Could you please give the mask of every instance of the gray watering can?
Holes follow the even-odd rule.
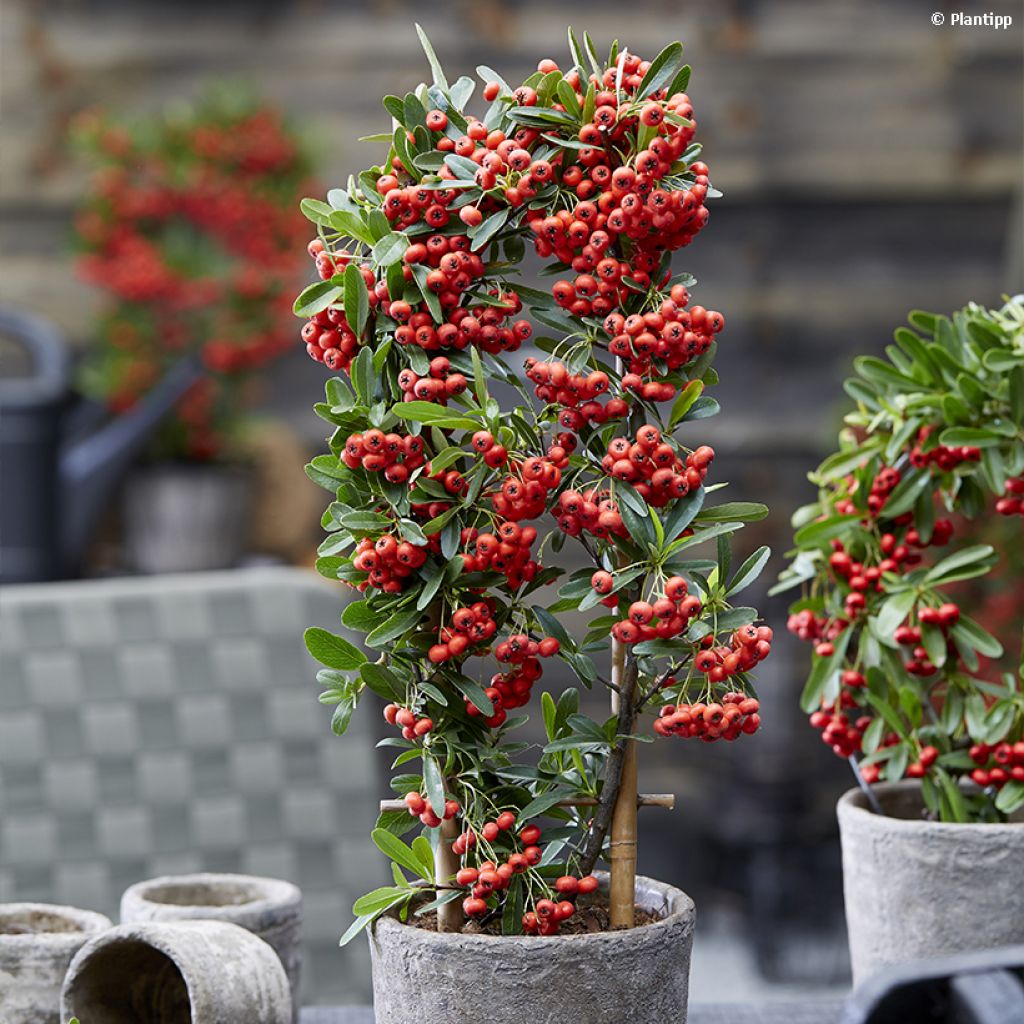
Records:
[[[32,376],[0,379],[0,583],[42,581],[73,576],[79,571],[86,548],[116,486],[145,445],[155,427],[201,374],[197,360],[188,357],[174,367],[132,411],[101,426],[105,414],[101,405],[71,393],[68,347],[56,329],[44,320],[12,310],[0,309],[0,336],[24,348],[34,363]]]

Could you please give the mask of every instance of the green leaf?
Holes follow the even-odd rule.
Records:
[[[874,622],[876,634],[883,642],[892,643],[892,635],[898,626],[902,624],[916,602],[917,596],[914,590],[905,590],[892,595],[883,603]]]
[[[401,261],[410,244],[408,236],[402,233],[392,231],[374,244],[372,251],[373,258],[377,266],[386,266]]]
[[[472,243],[471,247],[474,252],[481,250],[488,244],[507,222],[511,211],[507,208],[498,211],[490,215],[479,224],[469,229],[467,233]]]
[[[962,427],[949,427],[942,432],[939,439],[942,445],[953,447],[962,446],[970,446],[982,448],[1003,444],[1004,439],[1000,434],[982,428]]]
[[[859,523],[860,517],[856,515],[841,515],[829,517],[810,523],[797,530],[794,536],[795,543],[801,547],[806,547],[822,545],[835,538],[842,536]]]
[[[293,305],[293,312],[300,317],[310,317],[326,309],[342,295],[343,291],[342,287],[331,280],[315,282],[304,289],[296,299]]]
[[[396,613],[366,636],[366,644],[371,647],[377,648],[387,644],[403,635],[419,622],[422,616],[419,610],[413,609]]]
[[[697,522],[750,522],[762,520],[767,517],[769,511],[766,505],[750,502],[730,502],[718,506],[706,507],[696,517]]]
[[[449,412],[443,407],[431,402],[419,401],[414,401],[399,404],[393,407],[392,412],[400,419],[436,426],[446,429],[455,429],[478,430],[481,425],[480,421],[464,416],[455,415]]]
[[[1011,408],[1011,413],[1015,422],[1020,426],[1024,426],[1024,366],[1018,365],[1011,370],[1009,377],[1009,396]]]
[[[373,533],[391,526],[393,521],[388,517],[375,512],[367,511],[356,511],[343,513],[338,521],[346,529],[355,533]]]
[[[466,676],[456,675],[451,678],[452,683],[466,699],[484,715],[489,716],[494,713],[494,707],[492,702],[478,683]]]
[[[385,911],[398,903],[411,898],[413,891],[409,889],[388,886],[376,889],[359,898],[353,905],[353,912],[360,916],[367,915],[371,918],[378,916]]]
[[[726,592],[727,597],[737,593],[753,583],[760,575],[771,555],[770,547],[762,546],[746,559],[737,571],[730,583]]]
[[[373,354],[369,347],[363,347],[350,366],[350,377],[358,398],[366,405],[371,404],[376,393],[377,379],[373,365]]]
[[[680,533],[688,527],[698,515],[702,508],[706,493],[705,488],[701,486],[673,504],[663,523],[665,538],[670,543],[679,537]]]
[[[924,581],[932,585],[939,585],[970,578],[984,574],[996,561],[995,550],[989,545],[974,545],[954,553],[941,560],[925,574]]]
[[[415,24],[416,31],[432,72],[434,85],[447,93],[449,86],[441,65],[431,44],[426,34],[420,25]]]
[[[339,946],[342,947],[346,945],[366,928],[379,914],[373,913],[358,916],[344,933],[339,941]]]
[[[1016,781],[1011,781],[1003,786],[996,798],[995,805],[998,810],[1005,814],[1010,815],[1024,806],[1024,782]]]
[[[961,616],[960,621],[951,629],[951,635],[961,649],[969,647],[977,651],[985,657],[994,658],[1002,657],[1003,647],[1000,641],[969,617]]]
[[[427,751],[424,754],[424,784],[427,798],[430,802],[432,808],[439,817],[443,815],[445,800],[445,787],[442,772],[435,758],[431,752]]]
[[[343,671],[358,670],[367,660],[366,655],[347,640],[318,627],[310,627],[305,632],[304,637],[307,649],[314,659],[330,668]]]
[[[800,705],[803,710],[808,713],[818,710],[822,696],[828,687],[835,685],[835,681],[853,632],[853,629],[846,629],[835,642],[833,655],[826,657],[814,656],[812,668],[801,695]]]
[[[414,851],[399,838],[387,830],[375,828],[371,833],[371,838],[375,845],[390,859],[417,877],[423,878],[429,882],[433,882],[432,858],[429,867],[425,874],[423,863]]]
[[[360,675],[370,689],[384,700],[395,702],[404,702],[406,696],[405,688],[397,677],[390,669],[383,665],[368,662],[360,667]]]
[[[664,88],[673,80],[682,63],[683,48],[681,43],[674,41],[667,46],[655,57],[635,92],[635,96],[639,99],[643,99]]]
[[[361,338],[367,322],[369,313],[369,301],[366,283],[357,264],[351,262],[344,270],[344,284],[345,294],[344,303],[346,319],[357,338]]]
[[[703,381],[698,380],[692,380],[681,390],[674,403],[670,412],[669,425],[673,429],[678,423],[682,422],[694,403],[702,394],[704,387]]]

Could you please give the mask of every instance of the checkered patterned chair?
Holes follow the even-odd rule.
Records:
[[[49,901],[97,909],[115,918],[121,892],[132,882],[164,873],[234,871],[280,877],[300,884],[305,896],[306,942],[305,1003],[368,1001],[368,957],[363,942],[337,949],[355,897],[389,879],[368,837],[380,791],[372,716],[356,716],[344,741],[330,734],[329,712],[316,701],[315,667],[300,637],[307,624],[338,628],[339,590],[300,569],[263,568],[234,572],[0,588],[0,901]]]

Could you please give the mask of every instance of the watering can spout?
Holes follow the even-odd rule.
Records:
[[[68,349],[58,330],[44,320],[13,310],[0,308],[0,336],[13,341],[31,356],[33,375],[0,380],[0,582],[33,582],[73,574],[79,569],[86,547],[113,491],[133,460],[140,454],[157,424],[201,376],[201,367],[194,356],[177,363],[133,411],[93,430],[71,411],[76,403],[69,388]],[[93,405],[92,421],[103,417],[101,408]]]
[[[200,377],[201,369],[197,359],[187,356],[174,366],[151,392],[130,411],[81,440],[66,436],[64,449],[58,463],[58,498],[63,520],[59,536],[61,561],[66,570],[72,571],[80,564],[82,556],[114,489],[143,450],[155,428]]]

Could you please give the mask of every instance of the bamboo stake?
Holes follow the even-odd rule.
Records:
[[[638,798],[637,785],[637,765],[635,741],[627,739],[619,787],[612,814],[609,850],[610,880],[610,922],[612,928],[631,928],[634,924]],[[623,711],[630,712],[634,694],[636,671],[626,672],[626,646],[618,641],[613,641],[611,677],[617,689],[612,691],[612,712],[621,715]]]
[[[435,884],[439,887],[450,885],[453,877],[459,869],[459,858],[452,850],[452,844],[460,832],[456,817],[442,820],[438,844],[435,850]],[[442,932],[456,932],[461,931],[464,919],[460,900],[454,900],[437,907],[438,929]]]
[[[675,807],[675,795],[666,793],[642,793],[637,795],[637,807],[656,807],[671,810]],[[554,806],[563,808],[586,807],[595,807],[600,805],[599,799],[595,797],[570,797],[557,802]],[[380,800],[379,807],[380,812],[399,811],[407,811],[407,806],[403,800],[396,799]]]

